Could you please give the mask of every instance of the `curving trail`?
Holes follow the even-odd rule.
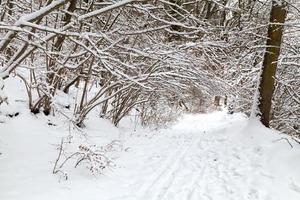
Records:
[[[220,115],[215,115],[200,117],[191,116],[186,118],[168,130],[163,131],[152,138],[144,141],[139,139],[133,143],[141,142],[131,153],[126,159],[127,167],[120,179],[124,180],[124,186],[129,193],[125,195],[120,195],[108,200],[202,200],[272,200],[281,199],[274,195],[272,188],[275,178],[265,167],[265,163],[266,157],[263,146],[250,144],[241,139],[241,132],[246,130],[246,120],[240,117]],[[128,162],[132,164],[129,167]]]

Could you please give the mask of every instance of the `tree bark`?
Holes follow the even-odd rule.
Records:
[[[270,115],[271,108],[272,104],[272,98],[274,90],[274,77],[276,73],[278,58],[280,54],[280,47],[282,42],[283,28],[283,24],[285,21],[287,12],[286,9],[286,2],[283,0],[278,1],[272,0],[272,7],[270,17],[270,23],[268,27],[268,33],[267,46],[266,51],[264,55],[262,71],[259,88],[260,99],[259,100],[258,105],[260,120],[266,127],[269,127]]]

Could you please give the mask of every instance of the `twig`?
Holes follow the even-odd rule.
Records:
[[[292,138],[293,140],[299,144],[300,144],[300,141],[297,139],[293,137]]]
[[[282,136],[282,138],[275,140],[272,142],[277,142],[282,140],[286,140],[292,149],[293,147],[293,146],[287,138],[283,138]]]
[[[59,171],[61,171],[56,169],[57,167],[58,162],[60,159],[62,152],[64,139],[62,137],[61,142],[59,149],[60,147],[59,152],[59,153],[54,165],[53,172],[53,174],[55,174]]]

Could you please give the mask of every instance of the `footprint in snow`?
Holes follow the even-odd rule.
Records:
[[[300,193],[300,185],[297,184],[292,181],[291,183],[290,181],[289,188],[298,193]]]

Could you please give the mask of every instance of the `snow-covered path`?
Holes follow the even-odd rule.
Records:
[[[264,176],[261,164],[263,158],[260,149],[245,149],[245,145],[236,142],[231,139],[228,131],[241,130],[241,123],[236,122],[232,124],[228,123],[226,128],[222,127],[222,122],[215,118],[211,118],[204,121],[194,121],[190,119],[178,126],[173,127],[172,134],[161,136],[148,144],[142,144],[141,149],[136,152],[144,152],[131,159],[140,163],[128,174],[127,180],[133,179],[128,185],[129,192],[127,196],[121,196],[112,199],[127,199],[160,200],[166,199],[175,200],[188,200],[211,199],[217,200],[232,199],[240,200],[243,199],[264,199],[269,195],[261,189],[258,181],[268,183],[272,186],[272,176],[265,172]],[[204,128],[206,124],[210,128]]]
[[[24,167],[23,174],[17,174],[23,180],[20,184],[14,175],[11,180],[8,173],[0,173],[0,199],[6,200],[31,199],[29,200],[40,199],[73,200],[82,199],[95,200],[226,200],[300,200],[300,175],[299,170],[300,146],[290,141],[293,148],[275,132],[264,128],[255,123],[251,124],[240,115],[227,115],[222,112],[205,115],[187,115],[170,128],[152,132],[139,129],[132,135],[120,128],[119,133],[120,139],[124,141],[124,151],[117,162],[117,167],[111,171],[106,171],[104,176],[90,177],[84,172],[79,169],[66,181],[57,181],[44,165],[39,165],[38,159],[33,165],[27,164],[14,166],[14,162],[9,160],[2,163],[0,169],[6,171],[5,167],[10,169]],[[35,177],[34,171],[44,178]],[[14,143],[11,138],[7,137],[8,142]],[[31,167],[36,169],[26,170]]]
[[[266,200],[277,199],[298,199],[300,195],[298,186],[291,180],[287,180],[280,174],[271,174],[277,171],[269,171],[270,169],[266,162],[268,161],[281,163],[276,159],[268,158],[272,142],[275,139],[269,140],[269,145],[262,144],[252,135],[241,139],[241,132],[248,129],[246,121],[240,118],[219,114],[213,114],[204,116],[187,116],[179,123],[169,130],[163,131],[161,135],[156,137],[149,141],[140,144],[140,148],[135,149],[134,158],[131,153],[128,159],[132,165],[125,171],[126,175],[121,177],[126,183],[128,194],[118,196],[110,200],[128,200],[132,199],[141,200],[225,200],[262,199]],[[288,172],[285,172],[284,176],[288,177]],[[290,195],[284,192],[290,190]],[[244,134],[251,134],[251,131]]]

